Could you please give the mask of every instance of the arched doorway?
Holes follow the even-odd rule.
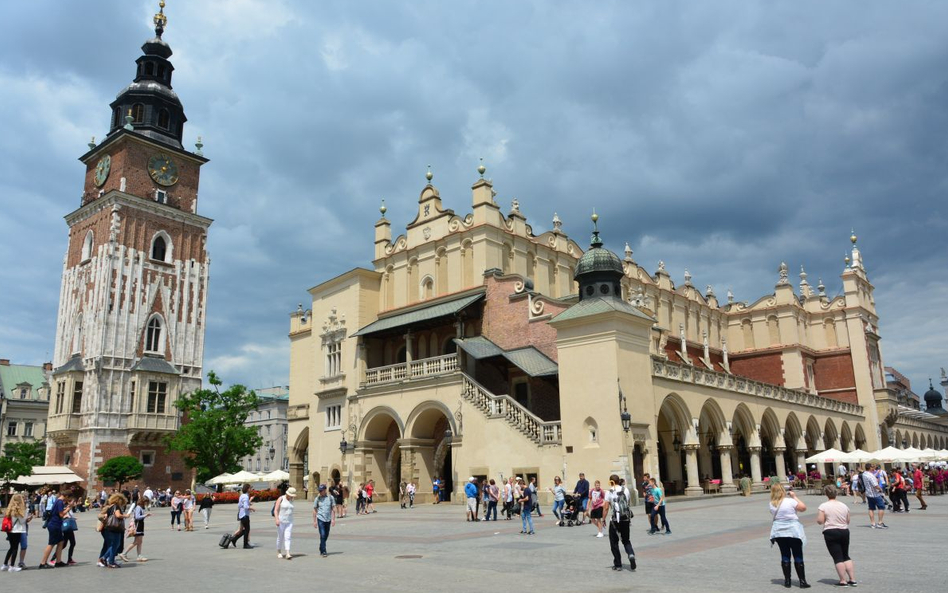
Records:
[[[396,500],[401,473],[401,459],[399,443],[402,433],[402,424],[396,413],[389,408],[377,408],[369,411],[363,423],[362,437],[356,447],[363,449],[365,473],[359,480],[374,480],[377,494],[377,500]]]
[[[657,476],[665,486],[668,494],[681,494],[687,486],[700,487],[700,484],[688,484],[685,443],[689,432],[688,416],[684,404],[676,394],[671,394],[663,400],[658,416],[656,442],[659,465]],[[640,461],[639,469],[633,469],[633,474],[638,484],[644,470],[641,465],[645,461]],[[636,445],[634,452],[644,458],[640,445]],[[633,455],[633,465],[636,460]]]
[[[450,495],[453,491],[455,479],[451,441],[446,437],[449,433],[453,436],[457,434],[450,411],[443,403],[436,401],[427,401],[417,406],[409,418],[409,433],[413,460],[411,470],[418,480],[420,492],[431,492],[430,485],[437,478],[443,481],[442,494],[445,500],[450,500]]]
[[[761,467],[762,477],[771,477],[781,475],[786,467],[783,455],[779,456],[781,466],[778,473],[778,463],[776,449],[785,447],[777,417],[772,409],[766,408],[762,416],[761,423]]]
[[[644,468],[644,456],[641,444],[636,443],[633,450],[633,479],[640,496],[644,496],[641,486],[643,480]]]
[[[306,478],[309,474],[308,462],[309,428],[305,427],[294,441],[292,447],[289,448],[289,459],[288,467],[290,476],[289,484],[296,488],[298,492],[303,492],[306,485]]]
[[[699,470],[702,478],[718,479],[722,481],[722,485],[732,482],[734,476],[724,476],[720,446],[733,446],[730,438],[726,433],[726,426],[723,414],[717,403],[710,399],[703,404],[699,417],[698,437],[700,442],[699,453]],[[727,441],[721,441],[723,437],[727,437]]]

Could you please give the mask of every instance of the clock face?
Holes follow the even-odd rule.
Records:
[[[95,169],[95,175],[94,180],[96,186],[102,186],[107,179],[110,171],[111,160],[109,155],[104,155],[98,162]]]
[[[178,182],[178,169],[171,157],[163,153],[158,153],[150,158],[148,164],[148,170],[151,177],[158,184],[164,186],[171,186]]]

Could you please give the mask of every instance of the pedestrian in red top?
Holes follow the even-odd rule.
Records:
[[[927,510],[927,505],[923,497],[924,483],[924,477],[919,465],[915,465],[913,476],[915,492],[915,495],[921,506],[921,510]]]
[[[374,480],[369,480],[365,487],[366,495],[366,506],[365,510],[366,514],[376,512],[373,501],[374,489]]]

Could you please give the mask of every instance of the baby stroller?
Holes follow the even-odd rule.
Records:
[[[572,527],[574,524],[579,525],[580,523],[576,520],[579,512],[579,506],[582,502],[580,497],[567,494],[565,497],[563,509],[560,512],[560,520],[558,525],[561,527],[564,526]]]

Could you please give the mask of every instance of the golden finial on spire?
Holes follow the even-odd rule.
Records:
[[[478,173],[480,174],[480,178],[484,179],[483,178],[483,177],[486,171],[486,168],[483,163],[483,159],[481,156],[480,161],[480,163],[477,169]]]
[[[164,0],[159,0],[159,12],[153,16],[153,20],[155,27],[156,36],[160,39],[163,33],[165,27],[167,23],[167,17],[163,14],[163,10],[165,6]]]
[[[433,174],[431,170],[431,166],[429,163],[427,166],[426,178],[429,183],[430,183],[433,178]]]
[[[383,198],[381,201],[381,205],[379,209],[382,217],[384,219],[387,211],[387,207],[385,205],[385,201]]]
[[[850,240],[853,245],[855,245],[857,241],[857,237],[853,229],[851,232]]]

